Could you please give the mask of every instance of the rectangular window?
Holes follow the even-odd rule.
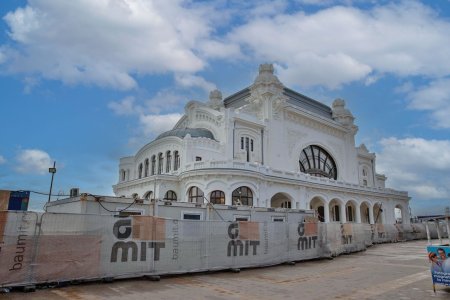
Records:
[[[285,222],[285,217],[273,216],[272,217],[272,222]]]
[[[127,217],[135,215],[143,215],[144,213],[144,211],[142,210],[124,210],[127,208],[125,207],[121,208],[116,208],[117,213],[116,214],[115,216],[122,217]]]
[[[248,216],[236,215],[234,217],[235,222],[236,221],[249,221],[249,217]]]
[[[244,149],[244,137],[241,137],[241,149]]]
[[[182,219],[185,220],[202,220],[202,213],[189,212],[182,212]]]
[[[202,158],[198,156],[197,155],[195,160],[198,161],[202,161]]]
[[[250,145],[251,149],[251,152],[255,151],[253,150],[254,148],[254,143],[253,139],[251,139],[250,143],[251,147]]]

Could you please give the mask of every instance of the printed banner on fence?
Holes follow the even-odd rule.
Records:
[[[101,236],[75,235],[66,235],[52,236],[40,235],[38,242],[38,247],[35,265],[35,272],[36,280],[40,282],[51,281],[58,281],[79,279],[96,278],[100,277],[100,254]]]
[[[36,220],[36,214],[25,212],[15,213],[17,212],[0,212],[0,231],[2,232],[0,242],[0,285],[29,282],[30,278],[34,247],[34,236]]]
[[[165,219],[152,216],[132,216],[132,238],[138,240],[161,241],[165,240]]]
[[[450,246],[445,246],[439,245],[441,246],[427,246],[428,257],[432,278],[433,283],[443,285],[450,286]]]

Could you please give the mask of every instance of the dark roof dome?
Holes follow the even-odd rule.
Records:
[[[173,136],[183,139],[188,133],[192,138],[203,137],[215,140],[214,139],[214,137],[211,131],[208,130],[203,128],[178,128],[163,133],[158,136],[155,140],[161,139],[161,138]]]

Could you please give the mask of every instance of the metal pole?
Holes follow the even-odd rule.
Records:
[[[49,172],[52,173],[51,183],[50,188],[48,200],[47,204],[48,203],[49,203],[51,199],[52,189],[53,182],[54,176],[54,175],[56,172],[56,161],[54,161],[53,168],[49,168]]]
[[[431,240],[430,229],[429,231],[428,221],[425,222],[427,237],[428,241],[428,245],[432,245]]]

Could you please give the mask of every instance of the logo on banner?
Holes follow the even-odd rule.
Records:
[[[160,257],[160,249],[165,247],[165,220],[163,219],[150,216],[133,216],[132,219],[124,219],[116,221],[113,227],[113,234],[119,241],[115,242],[111,251],[111,262],[118,262],[119,250],[121,251],[120,262],[125,262],[129,261],[131,251],[131,261],[138,261],[136,260],[147,261],[147,249],[154,249],[154,261],[158,261]]]
[[[231,239],[228,244],[227,249],[227,256],[240,256],[257,255],[257,249],[260,244],[259,231],[259,223],[255,222],[233,222],[228,227],[228,235]]]
[[[305,217],[305,221],[303,223],[299,223],[298,226],[297,231],[299,235],[297,246],[298,250],[306,250],[316,248],[316,242],[318,239],[318,222],[317,218],[309,218]]]

